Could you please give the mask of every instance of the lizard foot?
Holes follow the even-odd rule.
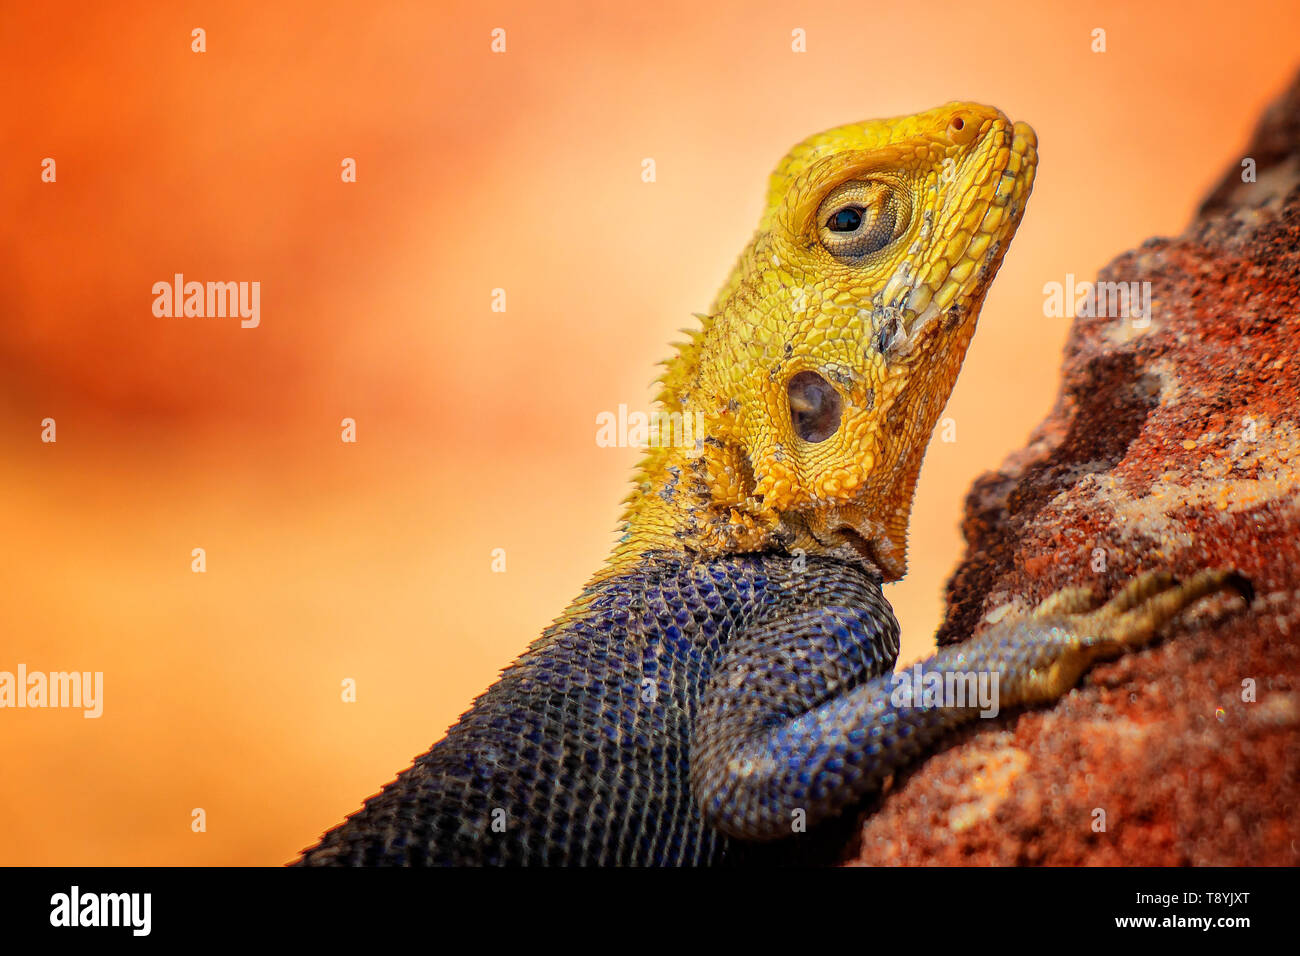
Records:
[[[1080,615],[1070,624],[1075,632],[1085,636],[1088,644],[1097,648],[1101,656],[1115,656],[1144,647],[1151,642],[1165,625],[1187,607],[1203,598],[1227,590],[1236,591],[1249,604],[1253,599],[1253,589],[1248,579],[1238,571],[1227,569],[1202,570],[1183,583],[1166,571],[1149,572],[1135,577],[1109,601],[1097,610]]]
[[[1253,599],[1253,589],[1248,579],[1238,571],[1227,569],[1203,570],[1182,583],[1167,571],[1148,572],[1135,577],[1107,602],[1096,608],[1097,598],[1089,588],[1069,587],[1053,593],[1028,615],[1036,626],[1049,629],[1038,641],[1045,647],[1055,645],[1058,650],[1030,671],[1020,692],[1013,695],[1028,703],[1053,700],[1070,688],[1094,661],[1113,658],[1151,644],[1164,625],[1189,606],[1203,598],[1229,589],[1238,592],[1249,604]]]

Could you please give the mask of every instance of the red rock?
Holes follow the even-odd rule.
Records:
[[[1257,160],[1258,182],[1242,183],[1240,166],[1231,167],[1183,236],[1150,240],[1105,267],[1100,282],[1151,282],[1152,319],[1145,331],[1115,318],[1075,319],[1064,357],[1062,389],[1054,409],[1023,448],[971,488],[963,524],[968,552],[950,581],[941,644],[965,638],[1007,599],[1027,608],[1060,587],[1085,583],[1108,595],[1136,572],[1163,567],[1183,576],[1205,567],[1235,566],[1251,578],[1257,597],[1248,611],[1228,597],[1183,615],[1157,647],[1097,667],[1053,708],[1005,714],[971,729],[899,780],[865,819],[855,861],[868,864],[1289,865],[1300,863],[1300,687],[1300,236],[1300,77],[1266,113],[1245,155]],[[1243,681],[1254,681],[1255,701],[1243,701]],[[1105,570],[1093,570],[1099,548]],[[1105,832],[1093,828],[1104,810]]]

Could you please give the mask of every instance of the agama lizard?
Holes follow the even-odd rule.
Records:
[[[900,695],[892,671],[898,651],[898,625],[880,586],[903,576],[914,486],[929,436],[955,382],[985,296],[1025,210],[1038,162],[1034,130],[986,106],[954,102],[918,115],[844,125],[797,144],[773,172],[760,225],[707,314],[667,365],[658,399],[665,415],[700,416],[705,433],[691,442],[659,441],[640,465],[613,555],[577,598],[436,745],[297,861],[301,864],[689,864],[792,859],[945,734],[977,717],[979,706]],[[1001,708],[1052,701],[1068,691],[1093,661],[1143,646],[1179,610],[1214,591],[1249,586],[1234,572],[1211,570],[1178,585],[1167,573],[1140,575],[1099,610],[1086,588],[1061,590],[1028,615],[1002,621],[922,662],[921,675],[995,675]]]

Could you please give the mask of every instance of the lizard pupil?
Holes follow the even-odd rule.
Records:
[[[827,223],[827,228],[835,232],[852,232],[858,229],[862,223],[861,209],[850,207],[838,211],[831,216]]]
[[[842,412],[842,402],[834,387],[817,373],[810,371],[801,371],[791,378],[787,388],[793,426],[799,437],[808,443],[818,443],[834,435],[839,426]]]

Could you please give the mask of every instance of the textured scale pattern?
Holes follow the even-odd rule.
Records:
[[[897,625],[876,581],[856,567],[814,557],[800,571],[788,555],[749,555],[711,561],[653,555],[635,569],[597,583],[488,690],[438,744],[303,857],[304,864],[712,864],[726,860],[732,841],[705,821],[691,793],[691,747],[701,699],[724,705],[730,681],[715,685],[707,697],[711,676],[731,655],[779,669],[782,659],[795,670],[780,701],[765,698],[766,683],[744,680],[738,687],[738,706],[806,708],[890,666],[897,652]],[[493,811],[500,811],[504,832],[493,831]],[[783,644],[759,644],[782,634]]]
[[[896,700],[892,668],[898,652],[898,625],[876,579],[858,566],[827,559],[765,554],[706,559],[658,553],[627,572],[597,580],[474,705],[440,742],[299,860],[304,865],[678,865],[821,862],[842,843],[851,810],[955,727],[978,718],[978,704],[935,706]],[[1181,588],[1166,574],[1139,578],[1109,606],[1086,618],[1080,592],[1061,592],[1076,605],[1000,622],[964,644],[948,646],[919,665],[920,673],[996,674],[1001,708],[1052,699],[1071,687],[1093,658],[1120,651],[1119,640],[1147,641],[1162,621],[1201,596],[1241,584],[1236,575],[1208,571]]]
[[[954,102],[916,115],[848,124],[816,134],[794,147],[775,169],[758,227],[708,311],[666,364],[658,399],[664,412],[700,421],[704,441],[650,443],[625,511],[626,529],[612,560],[622,569],[653,549],[702,553],[795,550],[852,560],[855,548],[842,539],[845,526],[870,547],[872,563],[891,581],[905,574],[906,533],[915,483],[929,436],[956,379],[988,288],[1022,219],[1035,179],[1038,155],[1034,130],[988,106]],[[788,386],[797,376],[813,374],[835,389],[842,412],[830,434],[806,441],[792,423]],[[855,216],[891,241],[864,243],[862,255],[838,255],[826,219],[853,199]]]

